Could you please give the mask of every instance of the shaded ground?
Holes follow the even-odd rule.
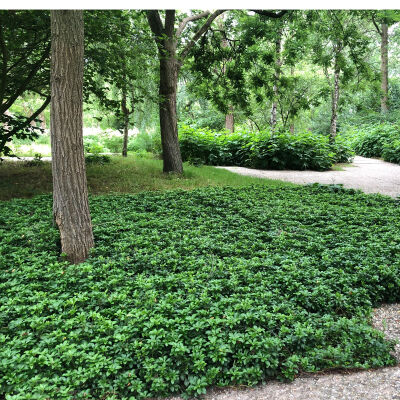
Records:
[[[298,184],[307,184],[316,182],[326,184],[342,184],[347,188],[352,188],[359,189],[366,193],[379,193],[388,195],[392,197],[397,197],[400,193],[400,165],[390,163],[375,159],[372,159],[356,156],[351,166],[343,167],[343,171],[326,171],[322,172],[316,171],[302,171],[284,170],[280,171],[274,170],[259,170],[241,167],[219,167],[243,175],[262,178],[277,179]]]

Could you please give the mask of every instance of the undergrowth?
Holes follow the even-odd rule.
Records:
[[[335,368],[370,368],[396,364],[390,353],[394,346],[370,325],[371,307],[380,303],[400,300],[400,214],[395,201],[381,195],[365,195],[352,189],[318,186],[273,189],[262,186],[239,188],[209,188],[185,191],[90,197],[90,202],[96,246],[88,260],[80,265],[69,265],[59,257],[58,233],[52,225],[50,195],[0,203],[0,393],[8,400],[53,399],[137,399],[183,392],[187,396],[200,395],[211,385],[252,385],[273,378],[293,380],[300,371],[314,371]]]

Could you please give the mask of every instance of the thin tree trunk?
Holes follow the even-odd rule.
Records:
[[[282,32],[280,29],[275,44],[275,52],[276,54],[274,80],[273,91],[274,94],[271,112],[271,129],[273,133],[276,128],[277,121],[278,91],[278,83],[280,78],[281,58],[281,52]]]
[[[334,143],[335,139],[337,131],[337,115],[339,96],[339,82],[340,70],[336,63],[335,62],[334,81],[334,87],[332,95],[332,111],[330,129],[330,141]]]
[[[382,113],[388,112],[388,53],[388,25],[382,22],[381,29],[381,92],[382,90],[381,99],[381,109]]]
[[[229,113],[225,115],[225,129],[229,130],[232,134],[234,131],[234,119],[233,108],[231,105],[229,108],[230,112]]]
[[[289,128],[291,133],[294,134],[295,129],[294,122],[294,118],[292,115],[291,119],[290,128]],[[290,71],[292,78],[294,75],[294,68],[292,65]]]
[[[51,133],[52,155],[53,189],[53,213],[55,222],[59,228],[61,239],[61,250],[70,262],[77,263],[84,261],[88,257],[90,249],[94,246],[91,219],[89,210],[85,163],[83,147],[83,100],[82,93],[83,83],[84,49],[83,10],[52,10],[51,15],[51,32],[52,36],[51,55]]]
[[[229,108],[228,106],[229,111],[225,116],[225,129],[230,131],[232,134],[234,131],[234,123],[233,106],[229,104]],[[222,47],[224,48],[228,47],[228,42],[226,38],[223,38],[221,42]],[[221,16],[222,19],[220,19],[219,23],[219,27],[222,31],[223,30],[223,16]],[[223,70],[223,74],[227,73],[226,72],[226,66],[224,63]]]
[[[122,155],[123,157],[127,157],[128,138],[129,118],[129,111],[127,107],[127,99],[126,88],[124,87],[122,91],[122,96],[121,107],[123,115],[123,122],[124,120],[123,129],[123,142]]]
[[[163,171],[166,173],[174,173],[183,174],[183,167],[180,149],[178,139],[178,131],[177,122],[176,103],[177,87],[179,67],[176,55],[176,44],[171,40],[165,40],[166,56],[160,56],[160,86],[159,90],[160,98],[160,124],[163,159]]]

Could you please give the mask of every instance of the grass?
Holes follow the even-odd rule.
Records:
[[[395,346],[369,324],[372,308],[380,303],[400,301],[400,215],[397,203],[389,198],[334,186],[269,187],[265,184],[239,188],[205,188],[124,195],[89,196],[96,245],[87,261],[79,265],[69,265],[59,255],[59,233],[52,223],[52,195],[0,202],[0,399],[100,400],[132,400],[183,393],[190,398],[203,393],[208,386],[251,385],[274,379],[293,379],[302,371],[312,372],[335,368],[370,368],[396,364],[390,353]]]
[[[207,166],[196,167],[185,164],[183,177],[162,174],[162,161],[154,159],[144,159],[129,155],[126,159],[120,156],[113,156],[111,164],[87,166],[87,174],[89,193],[94,194],[119,193],[135,193],[145,191],[158,191],[176,189],[192,190],[199,187],[212,186],[231,186],[235,187],[254,184],[272,187],[293,187],[293,184],[276,180],[264,179],[242,176],[225,170]],[[42,166],[32,167],[25,167],[22,162],[4,161],[0,168],[0,200],[9,200],[13,198],[27,198],[41,194],[51,193],[52,189],[51,163],[44,162]]]
[[[331,168],[331,170],[336,171],[342,171],[346,170],[344,168],[354,167],[355,166],[351,163],[340,163],[333,165]]]

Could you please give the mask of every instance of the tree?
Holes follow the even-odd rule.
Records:
[[[116,118],[116,128],[123,133],[122,155],[127,157],[128,133],[129,127],[133,122],[136,106],[147,98],[156,97],[150,95],[148,88],[154,86],[154,75],[156,51],[154,42],[149,33],[145,15],[141,12],[124,10],[98,10],[85,12],[89,15],[85,25],[90,27],[89,34],[85,37],[86,48],[85,57],[87,61],[87,72],[85,76],[85,83],[90,90],[86,90],[86,101],[97,99],[104,110],[111,111]]]
[[[88,257],[89,251],[94,245],[91,220],[89,209],[85,162],[83,146],[83,78],[84,56],[84,36],[83,11],[71,10],[53,10],[51,14],[51,131],[53,186],[53,210],[54,220],[60,231],[62,253],[66,254],[68,260],[74,263],[82,262]]]
[[[385,113],[389,111],[388,99],[389,91],[389,77],[388,66],[389,58],[388,54],[389,42],[388,27],[400,20],[400,13],[392,10],[386,10],[384,11],[370,11],[371,15],[371,18],[376,30],[380,37],[381,41],[380,48],[381,70],[381,112]]]
[[[149,25],[154,35],[154,39],[158,49],[160,68],[159,99],[159,110],[160,124],[163,158],[163,171],[167,173],[176,173],[181,174],[183,171],[183,165],[179,146],[176,109],[176,100],[178,79],[180,69],[187,55],[195,44],[210,27],[215,18],[224,12],[223,10],[218,10],[212,13],[208,11],[194,15],[187,16],[180,20],[179,26],[175,28],[176,16],[176,10],[165,10],[165,22],[163,23],[158,10],[148,10],[147,15]],[[206,21],[190,38],[186,38],[185,44],[178,54],[178,45],[189,22],[200,20],[207,17]]]
[[[345,85],[355,77],[360,79],[369,75],[369,69],[364,57],[368,54],[370,40],[362,30],[362,15],[355,11],[341,10],[324,10],[313,12],[314,21],[313,50],[313,61],[318,65],[322,67],[326,78],[331,88],[331,107],[330,140],[334,142],[337,132],[337,124],[340,93],[341,85]]]
[[[50,97],[48,81],[49,73],[50,34],[49,27],[50,23],[48,13],[35,10],[0,10],[0,154],[11,155],[11,149],[5,144],[15,137],[24,139],[36,137],[39,129],[31,125],[48,105],[50,101]],[[8,111],[15,101],[28,91],[39,94],[42,98],[42,104],[28,116],[20,114],[14,115]]]

